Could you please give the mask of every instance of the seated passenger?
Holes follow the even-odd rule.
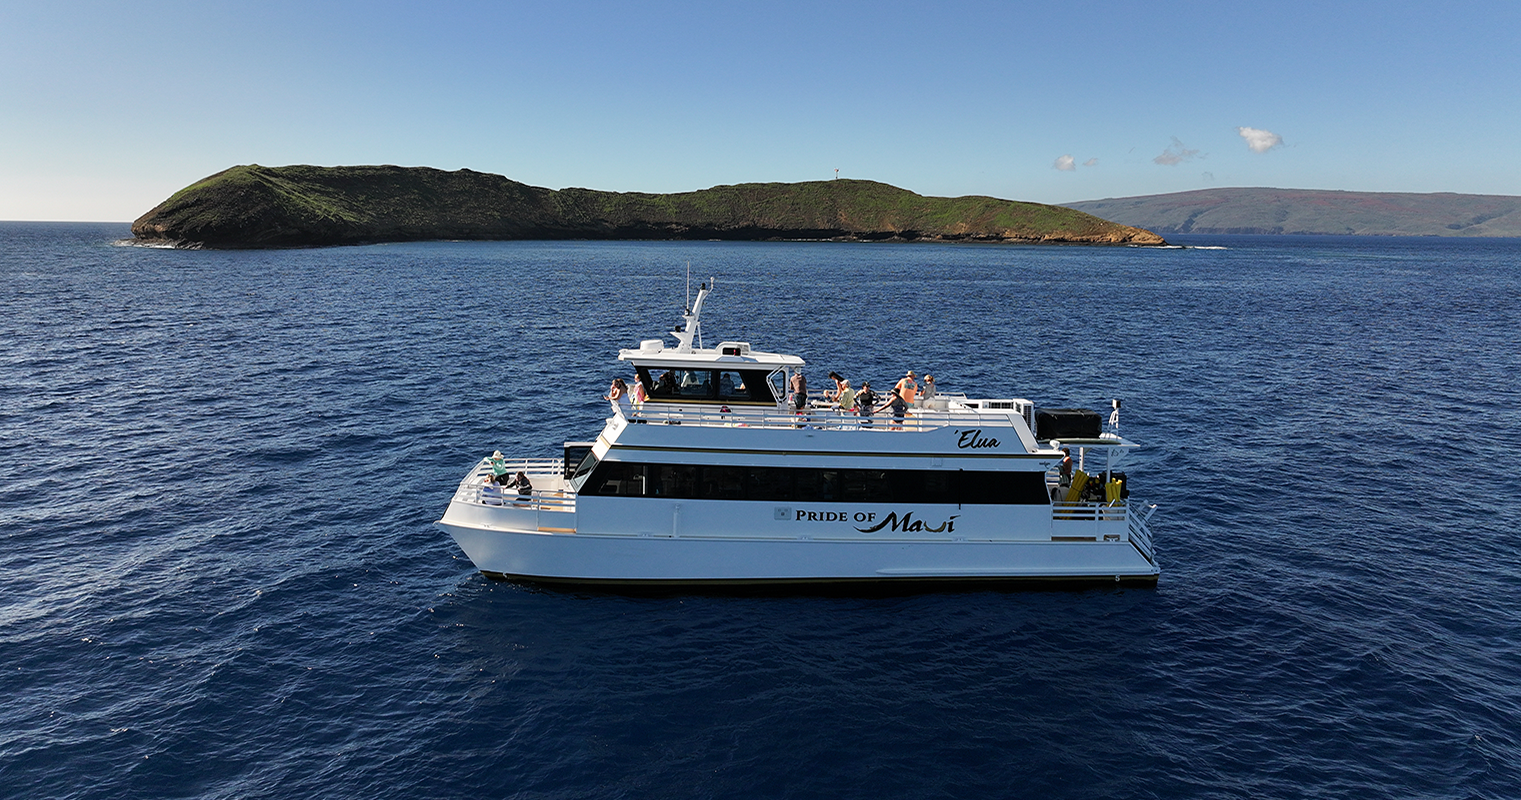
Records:
[[[676,392],[676,386],[673,371],[667,370],[658,380],[651,393],[651,396],[658,397],[665,397],[674,395]]]
[[[514,489],[521,495],[529,495],[532,491],[532,485],[524,471],[518,471],[516,475],[505,484],[505,488]]]
[[[515,490],[518,495],[515,500],[514,505],[520,505],[528,501],[530,498],[533,488],[531,483],[523,471],[519,471],[514,478],[509,481],[504,487]]]
[[[502,489],[492,478],[487,478],[483,483],[480,493],[480,498],[482,503],[487,505],[500,506],[504,505],[504,501]]]

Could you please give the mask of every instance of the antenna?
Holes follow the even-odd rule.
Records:
[[[690,260],[688,260],[687,265],[685,288],[685,296],[684,311],[689,313],[691,308],[691,298],[690,285],[691,269]]]

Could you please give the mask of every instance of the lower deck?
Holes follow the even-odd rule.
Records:
[[[604,496],[577,497],[566,481],[562,462],[548,459],[511,464],[529,475],[534,487],[528,494],[504,494],[486,480],[491,471],[486,460],[461,483],[440,525],[449,531],[482,572],[504,576],[581,582],[690,583],[774,583],[836,581],[1088,580],[1155,581],[1158,571],[1145,518],[1123,499],[1110,502],[1058,501],[1009,505],[954,505],[910,502],[866,503],[777,502]]]

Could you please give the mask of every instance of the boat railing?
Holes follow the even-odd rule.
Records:
[[[1155,566],[1155,558],[1152,540],[1152,536],[1146,521],[1155,509],[1156,505],[1148,505],[1143,513],[1130,513],[1127,518],[1129,525],[1130,538],[1142,555]]]
[[[1128,512],[1126,505],[1120,504],[1111,505],[1107,503],[1055,501],[1052,505],[1053,519],[1067,521],[1120,522],[1126,522]]]
[[[535,488],[528,494],[517,494],[516,490],[487,483],[487,479],[494,474],[492,459],[486,458],[481,460],[459,485],[455,496],[457,500],[487,505],[513,507],[552,512],[573,512],[575,508],[575,495],[558,488],[552,489]],[[520,459],[503,459],[502,464],[510,475],[522,471],[536,487],[545,485],[562,486],[564,470],[564,459]]]
[[[935,429],[953,425],[969,426],[1010,427],[1014,411],[963,407],[944,410],[912,408],[903,418],[894,417],[890,412],[862,415],[827,405],[813,405],[799,411],[772,407],[699,405],[685,406],[646,403],[642,408],[616,411],[630,421],[637,423],[718,427],[805,428],[828,430],[914,431]]]
[[[533,490],[528,495],[516,494],[512,489],[505,489],[487,484],[478,484],[468,489],[461,488],[462,499],[490,506],[510,507],[545,512],[574,512],[576,506],[574,493],[558,490]]]
[[[1053,532],[1057,537],[1099,541],[1130,541],[1149,562],[1155,563],[1152,535],[1145,521],[1156,506],[1146,506],[1140,511],[1130,509],[1128,501],[1118,501],[1111,503],[1054,501],[1052,505],[1052,517],[1057,526]]]

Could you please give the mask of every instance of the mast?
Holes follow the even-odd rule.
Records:
[[[684,309],[683,322],[670,334],[679,341],[675,352],[686,353],[693,353],[693,340],[697,340],[699,349],[701,345],[701,330],[700,315],[702,307],[710,291],[709,285],[714,281],[710,276],[709,282],[701,284],[695,301],[689,309]]]

